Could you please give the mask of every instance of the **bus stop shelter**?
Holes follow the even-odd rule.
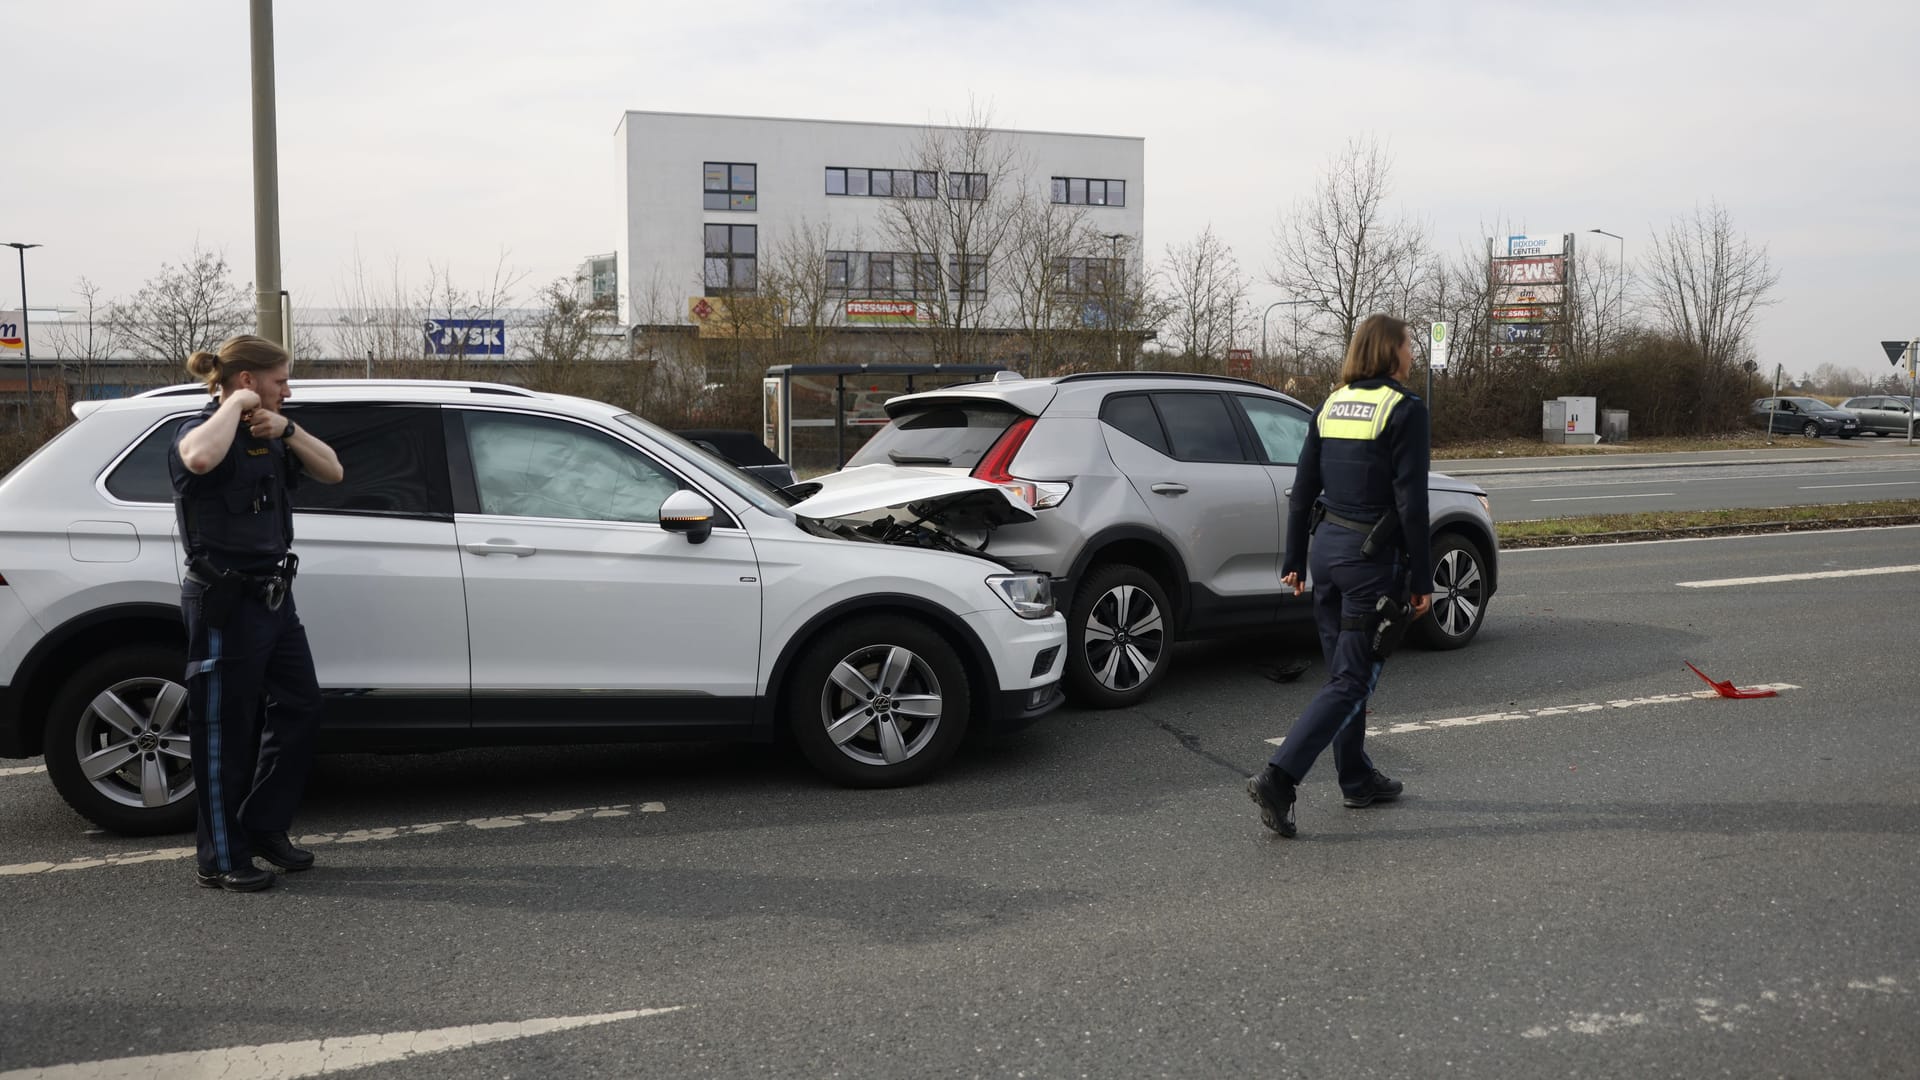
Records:
[[[884,401],[903,394],[981,381],[1002,369],[999,365],[965,364],[862,363],[858,364],[799,364],[770,366],[763,381],[763,441],[800,476],[838,470],[876,429],[887,424]]]

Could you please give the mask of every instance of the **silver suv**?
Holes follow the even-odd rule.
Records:
[[[995,555],[1051,573],[1068,620],[1069,650],[1066,673],[1070,695],[1081,704],[1112,708],[1136,703],[1166,674],[1173,640],[1266,628],[1288,619],[1312,617],[1307,598],[1295,599],[1279,581],[1288,493],[1314,410],[1261,384],[1230,378],[1169,373],[1089,373],[1034,380],[1001,371],[992,381],[897,397],[886,404],[890,420],[849,462],[847,470],[933,470],[962,473],[1008,487],[1036,510],[1036,520],[1006,525],[973,539]],[[1435,589],[1432,615],[1416,628],[1418,637],[1437,650],[1463,647],[1476,636],[1497,583],[1497,542],[1484,490],[1434,472],[1429,483]]]

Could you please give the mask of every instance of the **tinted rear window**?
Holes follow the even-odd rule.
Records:
[[[106,479],[105,486],[108,492],[116,498],[128,502],[171,503],[174,495],[168,467],[168,455],[178,429],[190,417],[180,416],[166,421],[147,435],[121,462]]]
[[[871,464],[917,465],[931,467],[974,468],[999,436],[1024,414],[1011,407],[984,403],[932,403],[923,404],[893,419],[847,461],[849,467]]]

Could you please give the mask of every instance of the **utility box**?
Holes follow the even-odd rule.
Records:
[[[1558,400],[1565,405],[1563,421],[1564,433],[1563,443],[1573,445],[1591,445],[1599,442],[1597,399],[1593,397],[1562,396]]]
[[[1567,406],[1565,400],[1550,400],[1542,402],[1542,434],[1543,442],[1551,444],[1561,444],[1566,442]]]
[[[1605,443],[1623,443],[1628,441],[1628,425],[1629,415],[1627,410],[1610,409],[1602,411],[1602,432]]]

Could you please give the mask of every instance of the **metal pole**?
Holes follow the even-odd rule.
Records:
[[[33,365],[30,338],[30,320],[24,264],[24,252],[27,248],[41,246],[36,244],[12,243],[18,252],[21,296],[21,321],[27,397],[27,415],[29,422],[35,417],[36,411],[33,382]]]
[[[1910,374],[1909,415],[1909,426],[1907,444],[1910,447],[1914,445],[1916,412],[1915,407],[1915,399],[1916,384],[1920,379],[1920,352],[1920,335],[1909,341],[1907,354]]]
[[[285,324],[281,314],[281,290],[277,166],[277,129],[275,99],[272,0],[250,0],[253,171],[255,215],[255,256],[256,326],[258,335],[285,345]]]
[[[373,376],[373,350],[369,348],[366,352],[366,378],[371,380]]]

